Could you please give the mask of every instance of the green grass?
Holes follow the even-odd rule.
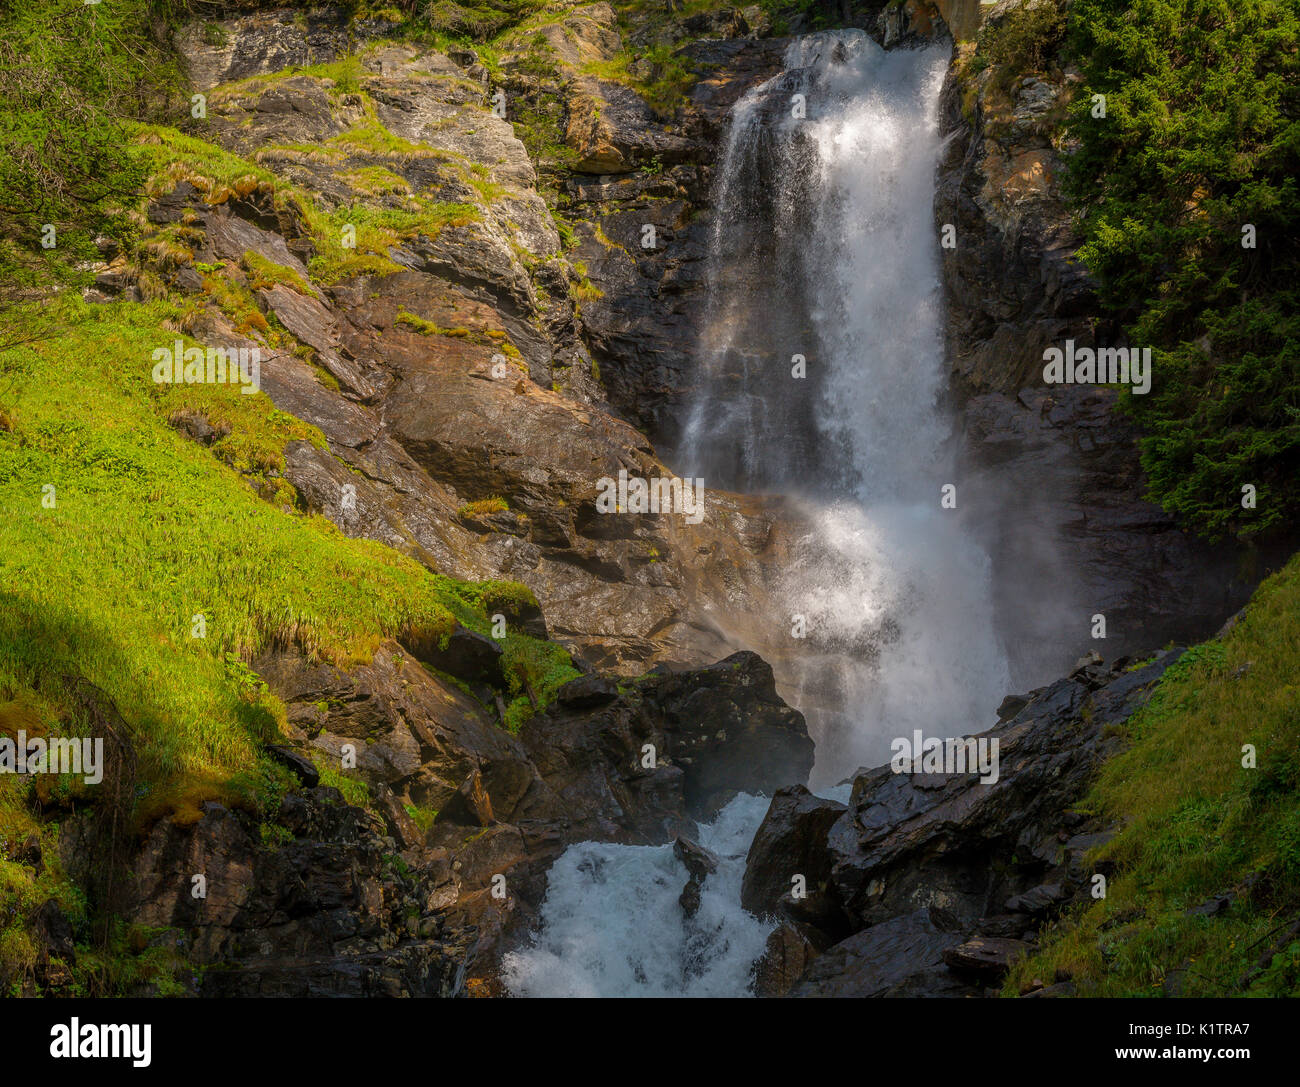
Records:
[[[454,619],[487,631],[487,618],[473,606],[486,590],[443,579],[376,543],[345,538],[328,520],[291,511],[289,485],[275,495],[278,506],[259,499],[256,485],[282,464],[283,443],[295,438],[323,442],[317,432],[257,396],[221,386],[155,386],[150,379],[151,351],[178,338],[165,324],[176,315],[168,304],[90,306],[68,300],[59,303],[65,336],[0,353],[0,382],[10,429],[0,433],[0,500],[6,512],[0,538],[0,701],[30,702],[46,721],[63,719],[58,675],[81,673],[109,693],[137,730],[143,776],[152,780],[222,778],[253,762],[259,742],[275,736],[283,711],[272,697],[249,686],[227,657],[246,658],[272,645],[290,645],[343,666],[368,659],[380,641],[411,625],[444,626]],[[182,408],[200,411],[230,431],[209,451],[174,432],[166,420]],[[193,615],[205,615],[206,638],[191,638]],[[55,487],[55,508],[41,506],[45,484]]]
[[[246,661],[272,646],[295,646],[307,656],[345,667],[368,660],[381,641],[412,627],[448,631],[455,622],[490,634],[492,613],[536,608],[532,592],[514,581],[463,583],[440,576],[375,542],[345,538],[329,521],[297,511],[293,489],[282,478],[284,444],[294,439],[326,446],[318,430],[278,410],[261,394],[245,395],[228,386],[162,386],[152,383],[152,351],[174,343],[184,308],[170,301],[89,306],[69,293],[44,307],[62,332],[0,353],[0,733],[88,735],[93,727],[72,686],[82,676],[106,693],[121,712],[136,758],[132,827],[165,817],[182,824],[197,821],[207,799],[249,812],[257,819],[265,848],[278,848],[288,837],[275,822],[280,797],[297,783],[261,753],[263,743],[282,738],[286,709]],[[119,996],[142,987],[174,994],[193,970],[167,941],[95,912],[58,862],[58,813],[104,800],[80,779],[0,775],[0,993],[38,992],[38,950],[30,927],[35,910],[51,898],[73,923],[79,950],[64,993]],[[506,636],[504,665],[514,700],[506,723],[517,730],[533,712],[529,689],[543,706],[561,683],[578,675],[563,648],[512,632]],[[322,780],[355,805],[369,803],[367,783],[315,753]],[[208,448],[184,439],[168,422],[182,412],[200,412],[218,431]],[[44,869],[16,859],[27,841],[40,843]],[[8,332],[21,331],[26,314],[10,314]]]
[[[242,262],[249,276],[249,287],[255,290],[282,284],[301,294],[311,295],[315,293],[298,272],[288,267],[274,262],[252,250],[246,250],[243,255]]]
[[[441,230],[481,220],[482,210],[473,204],[435,201],[412,197],[408,208],[379,208],[361,204],[325,208],[305,189],[280,181],[272,171],[205,141],[159,125],[134,125],[132,152],[143,160],[151,175],[148,190],[154,196],[171,191],[180,180],[187,180],[201,191],[208,202],[219,203],[234,195],[245,195],[256,190],[273,194],[277,204],[294,203],[307,225],[317,253],[309,263],[309,276],[319,284],[330,285],[354,276],[392,274],[402,270],[388,255],[390,248],[405,239],[421,235],[436,237]],[[367,139],[398,154],[442,154],[394,137],[375,119],[336,139],[346,144],[350,135],[358,139],[348,149],[368,152]],[[370,165],[341,175],[368,196],[409,187],[402,179],[382,166]],[[307,294],[312,292],[291,270],[264,260],[248,270],[268,282],[286,282]],[[233,288],[210,284],[210,289],[246,318],[251,312],[231,295]],[[173,261],[184,257],[175,244],[159,255]]]
[[[1118,865],[1104,898],[1047,931],[1041,952],[1013,968],[1005,989],[1010,996],[1035,978],[1050,982],[1058,969],[1070,974],[1083,995],[1159,995],[1173,973],[1183,995],[1227,995],[1244,990],[1257,995],[1300,995],[1300,941],[1282,949],[1270,967],[1256,977],[1255,965],[1300,908],[1300,559],[1261,585],[1244,618],[1222,639],[1193,648],[1167,672],[1150,703],[1126,724],[1130,746],[1105,765],[1085,807],[1123,822],[1123,830],[1095,855]],[[1188,916],[1185,911],[1236,887],[1239,893],[1227,911],[1212,918]],[[1257,751],[1257,769],[1242,767],[1245,744]]]
[[[658,45],[634,54],[623,52],[608,61],[595,61],[584,64],[581,70],[586,74],[627,85],[635,90],[661,115],[671,115],[682,104],[698,76],[690,60],[675,54],[676,47],[671,45]],[[628,67],[635,60],[648,61],[652,66],[653,75],[647,79],[634,77]]]
[[[377,156],[410,158],[415,157],[444,157],[442,153],[428,145],[412,142],[392,133],[377,119],[369,118],[358,123],[345,132],[331,138],[330,144],[354,152],[366,152]]]
[[[508,504],[506,500],[498,496],[488,498],[468,503],[460,507],[458,511],[459,515],[466,518],[484,516],[508,510]]]
[[[330,89],[332,94],[357,93],[361,88],[361,80],[365,73],[359,58],[355,56],[348,56],[335,61],[300,67],[292,66],[273,73],[263,73],[227,83],[213,89],[208,96],[212,99],[228,98],[293,77],[304,76],[330,81],[334,85]]]
[[[491,172],[487,166],[481,163],[474,162],[468,165],[465,175],[465,180],[478,194],[485,203],[490,203],[501,198],[510,191],[507,187],[491,180]]]
[[[515,697],[507,708],[506,727],[516,734],[536,712],[548,704],[562,685],[580,676],[567,652],[553,643],[511,633],[503,641],[502,671],[507,680],[508,692]]]
[[[233,194],[247,194],[262,185],[273,189],[276,179],[271,172],[209,142],[162,125],[152,124],[128,124],[127,129],[130,140],[128,150],[142,162],[152,176],[148,189],[150,195],[157,196],[171,191],[180,180],[187,180],[202,192],[209,203],[219,203]]]
[[[391,274],[402,270],[388,255],[388,250],[402,240],[420,235],[435,237],[446,227],[464,225],[481,219],[481,211],[473,205],[449,202],[424,204],[419,211],[381,209],[360,205],[324,210],[306,193],[297,192],[295,196],[309,226],[317,253],[309,263],[309,271],[315,281],[328,285],[353,276]],[[344,245],[348,226],[355,233],[354,246]]]
[[[401,308],[395,316],[395,323],[404,325],[423,335],[436,335],[457,338],[465,338],[471,335],[470,330],[463,328],[443,328],[435,322],[428,320]]]
[[[338,789],[346,803],[360,807],[367,807],[370,801],[370,791],[368,785],[352,772],[348,772],[339,768],[336,761],[329,758],[319,751],[313,751],[311,758],[320,775],[320,785]]]
[[[411,193],[411,185],[403,178],[384,167],[376,166],[368,166],[342,172],[338,176],[354,190],[368,196],[400,195],[408,197]]]

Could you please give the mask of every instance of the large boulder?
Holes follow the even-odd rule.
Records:
[[[562,688],[556,705],[529,722],[521,737],[541,776],[562,800],[586,837],[626,841],[630,829],[653,841],[676,837],[684,815],[708,819],[738,792],[771,792],[784,781],[807,778],[814,752],[803,717],[778,697],[770,667],[753,653],[738,653],[712,666],[676,672],[654,672],[620,685],[619,697],[601,704],[567,702]],[[591,687],[586,679],[573,681],[587,691]]]
[[[927,909],[920,909],[866,929],[832,947],[813,960],[798,983],[790,992],[790,996],[846,997],[953,996],[967,994],[970,988],[954,978],[944,965],[943,955],[946,950],[961,943],[961,935],[939,928]]]
[[[830,828],[846,810],[844,804],[816,797],[800,784],[777,791],[749,849],[741,893],[741,905],[752,914],[763,915],[775,913],[780,902],[791,890],[792,877],[802,875],[809,895],[825,894],[831,873],[831,858],[824,847]]]
[[[1166,651],[1144,667],[1129,671],[1121,660],[1098,688],[1097,679],[1082,672],[1034,692],[1021,713],[980,736],[998,742],[998,779],[986,785],[978,774],[901,774],[886,766],[857,775],[848,809],[831,830],[828,846],[833,859],[832,881],[845,907],[863,924],[876,923],[923,906],[941,907],[969,923],[1005,910],[1011,898],[1047,881],[1068,887],[1069,898],[1088,894],[1080,859],[1096,841],[1087,832],[1086,817],[1073,815],[1070,807],[1082,797],[1100,763],[1115,750],[1120,740],[1106,727],[1124,720],[1146,701],[1157,680],[1179,653]]]

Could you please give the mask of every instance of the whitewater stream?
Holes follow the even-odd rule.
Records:
[[[944,485],[955,482],[950,419],[939,403],[945,384],[939,242],[933,221],[934,176],[941,147],[936,104],[949,57],[948,45],[886,52],[859,30],[803,36],[788,47],[782,72],[737,102],[718,171],[709,262],[709,309],[699,348],[700,389],[686,418],[681,446],[667,457],[678,471],[725,490],[784,493],[798,500],[811,529],[781,577],[786,616],[774,616],[766,643],[751,646],[773,663],[782,697],[805,713],[818,753],[810,787],[825,797],[848,798],[842,782],[855,768],[888,762],[890,740],[919,728],[927,735],[955,735],[982,728],[1010,682],[1005,654],[994,628],[989,559],[961,524],[959,492],[953,509],[941,505]],[[534,943],[505,959],[506,986],[517,995],[688,996],[743,995],[772,924],[750,916],[738,904],[746,850],[768,806],[767,798],[741,795],[701,830],[701,843],[722,857],[721,869],[705,881],[700,912],[687,922],[677,900],[688,875],[669,846],[636,847],[584,842],[569,848],[553,866]]]

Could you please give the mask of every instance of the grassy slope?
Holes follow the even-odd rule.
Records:
[[[1036,978],[1050,984],[1058,968],[1069,974],[1084,995],[1129,996],[1176,992],[1182,995],[1300,995],[1300,942],[1283,936],[1300,909],[1300,559],[1261,585],[1241,621],[1223,637],[1194,648],[1166,674],[1153,700],[1125,726],[1132,745],[1105,765],[1086,806],[1120,819],[1124,829],[1095,855],[1116,865],[1105,899],[1058,924],[1045,938],[1043,951],[1015,967],[1004,990],[1011,996]],[[1227,910],[1211,918],[1185,912],[1235,888],[1237,894]],[[1243,744],[1257,751],[1257,768],[1243,768]]]
[[[314,429],[275,409],[267,397],[216,386],[155,386],[151,379],[151,351],[173,342],[181,306],[166,301],[92,307],[66,296],[54,305],[63,333],[0,354],[0,733],[84,731],[66,677],[83,675],[113,698],[131,729],[139,760],[137,822],[157,817],[195,818],[201,801],[213,798],[261,811],[287,782],[259,756],[260,744],[278,737],[285,709],[243,662],[268,644],[289,644],[341,665],[367,659],[379,642],[410,624],[446,630],[454,620],[488,633],[486,610],[528,591],[511,583],[462,584],[435,574],[377,543],[346,538],[328,521],[296,511],[291,487],[277,476],[287,440],[323,441]],[[85,905],[53,861],[55,828],[33,809],[95,800],[94,791],[66,779],[36,795],[30,779],[0,774],[0,846],[16,846],[32,835],[44,841],[48,870],[38,877],[32,865],[0,858],[0,968],[29,965],[33,949],[24,924],[38,904],[53,896],[84,922]],[[561,648],[513,633],[505,641],[507,671],[526,676],[543,699],[573,671]],[[166,421],[179,408],[197,409],[232,431],[209,450],[180,436]],[[206,637],[193,637],[195,615],[205,616]],[[54,507],[43,505],[46,484],[54,487]]]

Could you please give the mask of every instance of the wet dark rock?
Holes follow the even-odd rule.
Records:
[[[686,867],[689,877],[678,900],[687,919],[695,916],[701,903],[702,886],[708,876],[716,872],[719,861],[716,855],[689,838],[680,836],[675,839],[673,847],[674,857]]]
[[[502,647],[496,640],[458,625],[449,632],[412,630],[403,635],[403,643],[417,659],[470,684],[483,683],[501,687],[505,682],[501,669]]]
[[[491,798],[486,789],[481,773],[475,769],[466,779],[454,795],[444,805],[438,814],[437,823],[451,822],[466,826],[486,827],[496,822],[491,803]]]
[[[1049,914],[1064,901],[1070,897],[1060,884],[1041,884],[1007,900],[1003,907],[1010,913],[1024,913],[1037,917]]]
[[[849,809],[830,832],[830,848],[835,860],[831,878],[847,909],[868,924],[896,914],[920,901],[938,904],[969,920],[993,913],[1010,897],[1052,880],[1040,878],[1066,859],[1062,855],[1062,815],[1083,793],[1097,767],[1118,744],[1104,726],[1124,720],[1146,701],[1156,680],[1180,653],[1164,652],[1145,668],[1113,677],[1108,685],[1095,690],[1079,679],[1065,679],[1034,692],[1031,702],[1014,718],[981,735],[999,742],[999,780],[986,786],[977,775],[951,775],[937,788],[922,788],[926,781],[895,773],[887,766],[857,776]],[[1082,889],[1071,885],[1067,894],[1072,897]]]
[[[959,980],[944,966],[943,951],[962,943],[960,935],[944,931],[935,925],[927,910],[921,909],[874,925],[836,944],[814,959],[790,992],[790,996],[846,997],[951,996],[968,994],[971,988]]]
[[[592,674],[568,682],[557,691],[556,700],[560,705],[576,709],[589,709],[604,705],[618,698],[620,693],[617,681],[610,677]]]
[[[1022,913],[1005,913],[977,919],[974,923],[974,930],[981,936],[1020,940],[1034,928],[1037,923],[1033,917]]]
[[[812,762],[812,747],[803,718],[777,697],[770,667],[753,653],[740,653],[711,666],[674,673],[651,674],[626,684],[616,701],[586,709],[555,705],[529,722],[522,735],[523,744],[544,778],[589,829],[586,836],[606,840],[627,840],[618,825],[663,841],[678,836],[681,806],[693,818],[710,818],[735,792],[768,792],[790,777],[806,777]],[[648,765],[647,745],[653,748],[653,765]]]
[[[312,789],[319,784],[320,772],[311,759],[293,748],[282,745],[267,745],[266,750],[275,760],[293,772],[305,787]]]
[[[956,973],[973,976],[987,984],[996,983],[1006,974],[1015,958],[1026,953],[1030,945],[1018,939],[980,936],[943,951],[942,956],[944,962]]]
[[[1182,651],[1166,651],[1136,670],[1108,670],[1105,684],[1093,687],[1092,662],[1074,676],[1029,693],[1022,709],[981,736],[999,743],[998,781],[984,785],[977,774],[947,775],[936,781],[879,768],[858,773],[849,804],[822,838],[804,841],[809,867],[830,865],[828,890],[840,910],[841,923],[858,931],[835,944],[811,966],[795,991],[804,994],[939,992],[946,986],[986,983],[1032,940],[1038,926],[1066,904],[1090,900],[1091,876],[1098,866],[1084,863],[1084,856],[1107,839],[1112,828],[1076,810],[1100,764],[1120,746],[1111,729],[1144,705],[1161,675]],[[860,960],[885,963],[883,981],[868,981]],[[933,968],[944,961],[962,974],[936,983]]]
[[[754,994],[761,997],[782,997],[787,995],[815,958],[826,946],[825,936],[813,927],[793,922],[782,922],[768,937],[763,954],[753,966],[753,986]]]
[[[693,840],[679,835],[673,842],[673,855],[685,866],[692,879],[701,883],[710,875],[716,872],[719,862],[717,855]]]
[[[1028,704],[1029,698],[1023,695],[1007,695],[999,705],[996,712],[999,722],[1009,720],[1014,717]]]
[[[824,846],[830,829],[846,809],[844,804],[819,798],[800,785],[777,790],[749,849],[741,893],[741,903],[746,910],[758,915],[775,913],[782,899],[791,892],[791,878],[802,874],[810,896],[824,893],[831,874],[831,859]]]
[[[56,900],[48,899],[36,910],[33,920],[33,931],[36,938],[39,953],[43,960],[59,958],[68,966],[76,964],[75,934],[71,922]]]

